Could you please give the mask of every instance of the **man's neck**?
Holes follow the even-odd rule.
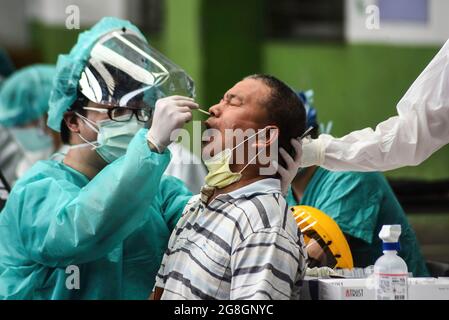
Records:
[[[299,173],[298,174],[292,182],[291,186],[292,188],[293,194],[295,198],[298,203],[300,202],[303,196],[308,184],[312,178],[315,172],[318,167],[316,166],[311,166],[313,167],[306,168],[303,172]]]
[[[64,158],[63,163],[88,177],[90,180],[94,177],[105,167],[107,163],[102,160],[99,155],[94,152],[83,152],[78,149],[73,149],[68,151],[67,155]]]
[[[257,181],[261,180],[265,178],[268,178],[270,176],[261,176],[258,172],[259,169],[257,167],[257,172],[251,172],[248,167],[248,171],[243,174],[242,173],[242,178],[238,181],[230,185],[223,188],[216,188],[214,191],[213,195],[208,199],[207,204],[208,204],[215,198],[219,195],[224,194],[226,194],[246,186]]]

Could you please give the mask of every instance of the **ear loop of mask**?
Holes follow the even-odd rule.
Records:
[[[76,145],[69,147],[72,149],[86,147],[90,146],[92,147],[91,151],[99,147],[100,146],[98,142],[96,141],[89,141],[82,136],[81,134],[77,133],[78,135],[85,143]],[[75,112],[76,115],[83,120],[85,124],[95,132],[96,132],[98,135],[99,131],[95,126],[97,125],[95,123],[77,112]]]
[[[263,147],[243,168],[239,171],[239,175],[240,174],[250,165],[252,161],[256,159],[260,153],[266,149],[266,147]],[[253,137],[264,131],[266,131],[266,128],[264,128],[264,129],[255,133],[246,139],[235,146],[232,150],[234,150],[244,143],[244,142],[248,141]]]

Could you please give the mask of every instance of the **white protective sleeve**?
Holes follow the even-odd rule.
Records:
[[[352,132],[341,138],[335,138],[326,134],[322,134],[315,140],[304,141],[303,146],[302,166],[319,165],[327,169],[335,171],[386,171],[401,167],[418,165],[443,146],[449,143],[449,39],[411,86],[397,105],[398,115],[379,123],[374,131],[370,128]]]

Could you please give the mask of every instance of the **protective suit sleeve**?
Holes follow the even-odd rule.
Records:
[[[163,175],[160,186],[160,191],[162,198],[162,211],[163,217],[171,233],[172,229],[173,230],[182,214],[185,206],[192,196],[192,194],[183,182],[177,178],[170,176]]]
[[[19,225],[23,244],[31,259],[44,265],[53,267],[80,264],[98,259],[106,254],[146,221],[148,217],[148,208],[158,192],[161,177],[170,159],[170,155],[168,149],[162,154],[152,152],[149,148],[145,136],[147,129],[141,129],[132,140],[125,155],[106,167],[84,187],[80,189],[73,186],[66,186],[63,182],[55,181],[49,184],[45,179],[36,181],[25,186],[22,194],[40,191],[43,197],[30,197],[31,201],[22,202],[22,216]]]
[[[323,134],[317,139],[303,145],[303,166],[319,165],[329,170],[338,171],[386,171],[405,166],[412,166],[419,165],[431,155],[449,142],[449,39],[408,90],[397,106],[398,115],[390,118],[377,125],[376,129],[367,128],[353,132],[341,138],[335,138],[329,135]]]

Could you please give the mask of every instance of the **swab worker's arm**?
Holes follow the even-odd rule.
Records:
[[[317,140],[303,141],[303,155],[301,161],[303,167],[318,165],[333,171],[386,171],[405,166],[415,166],[421,163],[442,147],[449,143],[449,39],[408,90],[397,106],[398,115],[378,124],[375,130],[368,128],[350,133],[342,138],[335,138],[326,134],[321,134]]]
[[[125,156],[107,166],[84,187],[80,188],[73,184],[58,177],[50,177],[22,185],[20,183],[13,191],[4,210],[10,210],[19,215],[17,223],[27,258],[46,266],[63,267],[73,264],[83,264],[103,257],[119,244],[151,217],[148,210],[141,209],[150,207],[157,192],[160,180],[170,158],[168,149],[161,154],[153,152],[147,147],[146,130],[142,128],[132,140]]]

